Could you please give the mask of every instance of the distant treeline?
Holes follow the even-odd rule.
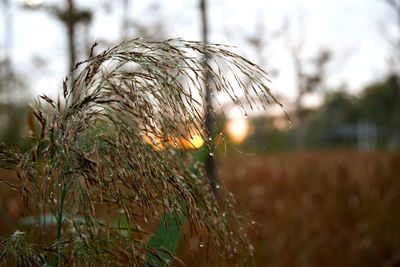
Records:
[[[306,119],[301,126],[305,128],[304,149],[320,149],[336,147],[342,147],[357,148],[362,150],[385,149],[396,150],[400,149],[400,75],[390,75],[384,79],[373,83],[367,86],[357,95],[352,95],[344,90],[331,91],[325,94],[324,102],[319,108],[304,110]],[[258,117],[253,120],[254,129],[247,141],[243,146],[253,151],[261,150],[265,151],[288,150],[295,149],[295,136],[300,127],[296,124],[283,128],[278,128],[274,122],[282,118],[275,118]]]

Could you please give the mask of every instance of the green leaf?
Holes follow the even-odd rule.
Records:
[[[160,222],[160,225],[157,231],[149,241],[149,246],[150,246],[156,249],[166,250],[171,254],[175,252],[177,248],[179,243],[180,237],[182,233],[184,225],[187,219],[185,214],[180,216],[175,212],[164,214]],[[158,252],[158,258],[155,254],[150,254],[148,258],[147,265],[158,266],[162,266],[161,258],[167,262],[172,262],[172,257],[166,252]]]
[[[121,210],[120,212],[120,216],[119,220],[118,227],[120,230],[121,237],[122,236],[126,238],[130,238],[131,236],[131,232],[129,222],[127,216],[127,215],[124,210]]]
[[[160,250],[166,250],[170,253],[160,251],[157,255],[149,254],[146,266],[162,266],[163,261],[168,263],[172,261],[172,257],[169,255],[176,252],[179,242],[180,238],[182,234],[184,225],[187,221],[186,212],[186,207],[184,203],[180,204],[182,212],[181,216],[174,211],[173,212],[164,214],[160,221],[160,225],[156,233],[152,237],[148,243],[152,248]],[[198,150],[194,156],[193,160],[188,168],[192,172],[196,172],[196,169],[194,167],[195,162],[201,161],[200,162],[204,163],[207,158],[208,154],[208,148],[204,146]]]

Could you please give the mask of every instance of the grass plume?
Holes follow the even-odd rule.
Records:
[[[40,126],[40,131],[34,135],[32,149],[24,153],[0,145],[0,167],[17,170],[19,181],[6,183],[19,191],[25,203],[26,215],[34,218],[35,223],[25,228],[26,233],[15,235],[1,243],[3,247],[14,247],[15,253],[35,264],[86,266],[140,266],[145,265],[148,255],[157,255],[157,250],[146,243],[154,230],[151,226],[165,213],[170,211],[186,215],[191,234],[200,236],[206,243],[217,247],[220,255],[219,260],[234,259],[239,262],[251,259],[252,250],[242,226],[243,219],[233,211],[234,202],[228,193],[224,194],[227,204],[222,211],[208,184],[201,162],[195,162],[192,150],[182,149],[182,143],[190,143],[194,134],[202,136],[206,147],[213,147],[213,140],[207,139],[203,123],[205,86],[211,86],[215,93],[224,94],[241,108],[263,108],[270,102],[278,102],[271,94],[267,85],[267,74],[256,65],[216,44],[205,45],[201,43],[174,39],[161,42],[146,42],[136,39],[116,46],[77,64],[73,74],[64,81],[62,98],[54,100],[44,95],[33,107],[33,113]],[[0,255],[0,263],[9,263],[14,254],[3,249]],[[119,213],[125,213],[129,228],[122,231],[118,223]],[[15,246],[22,237],[35,245]],[[202,79],[202,71],[207,71],[211,80],[207,85]],[[209,59],[205,67],[202,60],[206,48]],[[53,224],[48,224],[48,213]],[[162,261],[166,266],[170,262]]]

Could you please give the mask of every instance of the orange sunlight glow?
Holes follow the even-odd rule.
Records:
[[[154,150],[159,151],[164,149],[165,147],[165,146],[160,138],[155,136],[155,135],[147,133],[148,134],[143,134],[142,136],[145,142],[153,147]]]
[[[197,149],[201,147],[204,143],[204,141],[201,135],[199,134],[194,134],[189,136],[191,137],[187,140],[183,139],[181,143],[184,148],[193,149]]]
[[[143,138],[146,143],[150,145],[157,151],[163,150],[167,147],[175,147],[179,149],[197,149],[201,147],[204,143],[204,140],[201,134],[195,133],[189,135],[189,137],[183,138],[181,138],[173,137],[162,140],[162,139],[154,135],[147,134],[143,134]]]
[[[245,139],[246,139],[250,132],[250,124],[247,118],[239,117],[230,118],[226,126],[226,130],[231,140],[234,144],[239,144],[243,143]]]

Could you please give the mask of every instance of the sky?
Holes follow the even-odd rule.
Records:
[[[232,50],[263,66],[266,70],[277,74],[272,76],[273,90],[287,100],[293,99],[296,89],[291,57],[289,56],[287,40],[304,41],[303,59],[307,62],[322,48],[330,48],[335,56],[329,67],[328,86],[334,88],[346,83],[350,92],[358,92],[362,86],[382,76],[386,69],[387,61],[390,52],[384,29],[390,22],[390,12],[381,0],[261,0],[211,0],[209,4],[210,41],[234,46]],[[33,11],[20,8],[24,0],[10,0],[12,4],[12,42],[13,46],[11,59],[15,70],[24,77],[32,89],[33,96],[43,93],[55,95],[60,91],[63,78],[67,72],[66,34],[62,24],[46,12],[38,10]],[[150,25],[162,20],[165,38],[178,37],[193,40],[201,40],[198,0],[142,1],[132,0],[129,12],[131,19],[141,24]],[[121,15],[123,11],[119,1],[76,0],[81,7],[96,7],[93,24],[88,36],[92,42],[105,39],[112,43],[118,43],[121,36]],[[264,49],[256,52],[246,40],[250,37],[258,37],[265,41]],[[286,23],[289,27],[282,36],[274,38],[270,36]],[[1,47],[3,52],[4,23],[1,19]],[[41,0],[46,3],[60,4],[64,1],[52,0]],[[106,2],[113,8],[108,10]],[[139,37],[133,33],[131,37]]]

